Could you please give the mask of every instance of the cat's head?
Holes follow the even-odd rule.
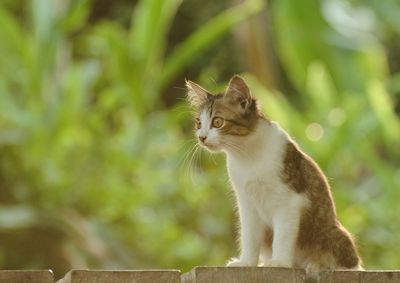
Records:
[[[259,119],[262,115],[259,109],[257,101],[251,94],[250,90],[243,79],[235,74],[231,79],[224,93],[216,94],[212,94],[208,91],[194,82],[186,81],[188,102],[196,109],[195,126],[195,134],[200,145],[211,151],[229,150],[236,146],[238,141],[242,138],[251,134],[255,129]]]

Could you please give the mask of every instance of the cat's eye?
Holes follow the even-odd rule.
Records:
[[[215,128],[220,128],[224,123],[224,119],[220,117],[215,117],[212,121],[212,126]]]
[[[196,129],[200,129],[201,127],[201,122],[199,118],[196,118],[195,121],[195,125]]]

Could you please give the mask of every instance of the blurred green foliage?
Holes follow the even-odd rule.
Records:
[[[82,0],[68,1],[31,0],[28,5],[23,1],[3,1],[0,5],[0,144],[0,268],[53,268],[58,277],[71,268],[179,268],[185,271],[195,265],[221,265],[236,252],[234,207],[222,156],[194,153],[190,110],[183,100],[183,78],[186,72],[213,90],[222,88],[229,75],[247,70],[242,49],[232,47],[235,41],[230,32],[239,29],[240,24],[252,21],[255,14],[268,16],[270,42],[279,66],[264,66],[281,78],[282,88],[266,84],[259,75],[245,74],[255,96],[261,100],[267,115],[278,121],[324,169],[331,181],[341,221],[356,235],[367,268],[398,268],[400,261],[398,239],[400,232],[398,200],[400,196],[400,124],[396,106],[399,102],[400,85],[399,66],[391,61],[398,59],[399,14],[400,6],[397,1],[289,0],[270,1],[248,0],[235,6],[227,0],[222,8],[219,4],[197,1],[204,10],[218,8],[213,16],[191,8],[196,2],[141,0],[135,4],[130,25],[126,27],[116,19],[106,17],[89,22],[96,2]],[[173,23],[185,21],[201,23],[181,39],[171,36],[181,27]],[[256,48],[249,39],[246,43],[250,50]],[[222,58],[238,59],[235,64]],[[211,50],[223,57],[213,57]],[[222,82],[218,86],[210,77]]]

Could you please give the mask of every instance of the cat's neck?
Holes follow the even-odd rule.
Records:
[[[233,140],[233,142],[235,145],[225,150],[228,159],[233,159],[243,161],[250,161],[259,158],[261,153],[265,153],[269,151],[275,151],[277,145],[281,144],[289,139],[286,133],[276,122],[266,120],[260,118],[257,125],[255,130],[250,134],[246,136],[242,137],[238,137]]]

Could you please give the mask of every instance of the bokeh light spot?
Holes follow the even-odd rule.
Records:
[[[320,124],[316,123],[312,123],[308,125],[305,132],[308,139],[312,141],[318,141],[322,138],[324,134],[324,130],[322,126]]]
[[[343,124],[345,122],[346,118],[346,112],[341,108],[335,108],[331,110],[328,115],[328,118],[330,125],[335,126],[339,126]]]

